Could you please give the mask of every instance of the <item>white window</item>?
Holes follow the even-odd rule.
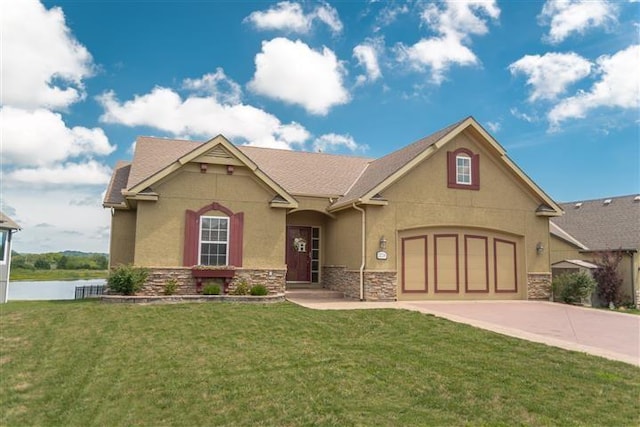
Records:
[[[472,183],[471,176],[471,158],[467,155],[461,154],[456,156],[456,183],[459,184],[469,185]]]
[[[229,219],[226,217],[216,217],[202,216],[200,219],[200,230],[199,261],[201,265],[219,266],[228,264],[229,232]]]

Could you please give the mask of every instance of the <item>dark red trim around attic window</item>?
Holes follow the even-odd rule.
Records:
[[[480,168],[479,163],[479,154],[474,154],[471,150],[464,148],[460,148],[452,152],[451,151],[447,152],[447,180],[448,188],[475,190],[479,190],[480,186],[480,176],[479,172]],[[461,184],[457,183],[456,168],[456,157],[460,154],[467,154],[471,159],[471,184]]]
[[[243,259],[243,236],[244,212],[235,213],[226,207],[216,202],[214,202],[199,209],[198,211],[186,210],[185,215],[185,231],[183,261],[183,266],[189,267],[199,264],[198,256],[199,234],[199,221],[201,216],[205,213],[211,211],[218,211],[226,214],[229,218],[230,227],[229,246],[229,257],[228,264],[237,267],[241,267]]]

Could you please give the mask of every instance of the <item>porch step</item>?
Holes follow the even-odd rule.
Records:
[[[284,296],[288,299],[298,299],[311,300],[344,299],[344,295],[342,292],[329,290],[328,289],[320,288],[311,289],[310,287],[305,289],[287,289]]]

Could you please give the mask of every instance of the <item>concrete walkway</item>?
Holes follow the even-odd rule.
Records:
[[[510,336],[575,351],[579,351],[631,364],[640,367],[640,316],[548,302],[530,301],[469,301],[363,302],[340,298],[338,294],[321,290],[317,291],[297,291],[287,292],[287,300],[308,308],[326,310],[379,309],[405,309],[429,314]]]

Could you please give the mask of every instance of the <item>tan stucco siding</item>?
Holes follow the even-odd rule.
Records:
[[[640,266],[638,253],[625,252],[619,265],[618,271],[622,279],[621,293],[625,299],[632,300],[632,293],[637,290],[640,283]],[[551,251],[551,263],[569,259],[583,260],[597,264],[598,253],[593,251],[581,251],[573,245],[570,244],[565,241],[552,235],[550,239]]]
[[[110,258],[109,260],[111,268],[120,264],[134,264],[134,249],[136,233],[136,211],[122,210],[114,210],[111,219],[110,252]]]
[[[373,269],[386,269],[397,264],[398,258],[394,253],[399,249],[396,230],[409,230],[427,226],[443,226],[466,227],[498,231],[522,237],[525,270],[531,272],[550,272],[548,218],[536,216],[535,211],[540,203],[526,186],[513,173],[482,146],[465,134],[461,134],[381,193],[389,202],[388,206],[367,208],[368,233],[369,237],[367,266]],[[458,148],[467,148],[480,155],[480,190],[453,189],[447,187],[447,151],[453,151]],[[388,240],[389,258],[386,262],[374,259],[381,234]],[[535,248],[538,241],[547,249],[542,255],[538,255]]]
[[[297,210],[311,210],[321,212],[325,212],[330,205],[330,201],[328,198],[320,197],[298,196],[296,195],[295,197],[298,204]]]
[[[345,266],[349,269],[359,269],[361,264],[361,235],[361,213],[353,209],[350,209],[338,212],[335,219],[327,221],[325,229],[325,246],[325,257],[323,265],[338,266]]]
[[[201,173],[198,166],[189,164],[153,188],[159,195],[159,200],[155,202],[138,202],[138,211],[135,261],[137,265],[150,266],[180,266],[183,260],[185,211],[189,209],[195,211],[213,202],[217,202],[235,213],[244,211],[243,268],[282,268],[284,264],[285,218],[287,212],[283,209],[271,208],[268,203],[276,194],[244,168],[236,167],[233,175],[227,175],[226,170],[223,166],[209,165],[207,173]],[[203,214],[213,216],[225,216],[223,212],[212,211]]]

